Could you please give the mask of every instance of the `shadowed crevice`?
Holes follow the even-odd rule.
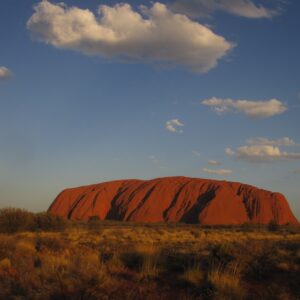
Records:
[[[123,217],[119,209],[119,205],[116,203],[122,194],[126,192],[130,187],[124,188],[123,186],[119,188],[117,193],[116,194],[113,198],[111,202],[111,207],[106,216],[105,219],[110,220],[123,220]]]
[[[126,221],[130,220],[131,216],[142,207],[147,200],[150,196],[151,194],[154,190],[156,186],[154,185],[145,195],[139,204],[129,215],[126,219]]]
[[[173,199],[167,209],[165,209],[163,213],[163,217],[164,221],[168,221],[167,218],[168,215],[170,211],[176,204],[180,194],[181,194],[182,190],[186,187],[186,185],[190,183],[192,181],[187,181],[189,182],[184,183],[179,189],[177,193],[175,195]]]
[[[125,205],[123,203],[117,204],[117,202],[121,196],[125,193],[131,188],[132,188],[132,184],[130,184],[126,187],[122,186],[118,189],[117,193],[113,198],[111,202],[111,207],[107,214],[105,219],[112,220],[124,220],[124,217],[126,213],[126,211],[122,213],[120,209],[122,205]],[[127,199],[127,202],[130,202],[134,197],[136,192],[140,189],[144,187],[144,185],[143,184],[139,184],[137,188],[136,188],[132,191]]]
[[[100,193],[101,192],[97,192],[92,201],[92,203],[91,207],[87,206],[87,207],[84,212],[85,213],[82,213],[84,216],[89,214],[87,213],[92,210],[93,212],[96,206],[96,202],[97,204],[98,199],[97,199]],[[91,191],[93,192],[96,190],[94,189]]]
[[[203,209],[214,199],[216,195],[215,190],[209,190],[209,191],[202,195],[197,199],[197,201],[193,207],[184,215],[182,217],[180,221],[182,222],[194,224],[199,223],[201,224],[201,220],[199,220],[199,216]]]
[[[86,195],[87,194],[82,194],[84,195],[79,196],[75,202],[73,204],[67,216],[68,219],[71,219],[73,213],[76,208],[82,200]]]

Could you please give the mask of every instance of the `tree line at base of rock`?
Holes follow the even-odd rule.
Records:
[[[12,233],[30,231],[63,231],[69,227],[74,226],[75,221],[66,220],[65,218],[47,212],[33,213],[23,209],[9,207],[0,209],[0,233]],[[105,222],[110,223],[114,221],[101,221],[98,216],[91,216],[88,221],[83,224],[83,222],[79,222],[78,226],[87,224],[87,229],[92,230],[96,230],[103,226]],[[278,225],[276,221],[272,219],[267,226],[262,226],[269,231],[278,231],[282,226]],[[246,223],[239,226],[243,229],[251,228],[256,227],[261,229],[261,226]],[[124,222],[118,222],[118,224]],[[172,223],[171,226],[175,226]],[[213,225],[208,227],[214,227]]]
[[[62,217],[56,216],[47,212],[35,213],[30,212],[22,209],[9,207],[0,209],[0,233],[13,233],[27,231],[60,231],[65,230],[68,225],[66,220]]]

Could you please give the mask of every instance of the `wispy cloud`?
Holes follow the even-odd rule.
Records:
[[[232,156],[236,153],[230,148],[226,148],[225,151],[225,152],[228,156]]]
[[[225,151],[226,154],[233,157],[251,162],[269,162],[281,160],[300,160],[300,152],[290,152],[282,151],[279,147],[286,146],[293,146],[297,144],[291,139],[287,137],[279,139],[275,140],[271,140],[264,138],[260,138],[247,140],[247,145],[242,146],[233,151],[231,148],[226,148]]]
[[[165,125],[165,127],[168,131],[176,133],[181,133],[184,131],[181,129],[179,129],[185,125],[177,119],[173,119],[168,121],[167,121]]]
[[[214,160],[209,160],[208,163],[210,165],[217,166],[221,165],[221,162]]]
[[[196,150],[193,150],[191,151],[193,155],[200,157],[201,155],[201,153],[200,152]]]
[[[140,6],[140,11],[135,11],[128,3],[122,3],[111,6],[101,4],[96,15],[88,9],[82,9],[78,7],[69,7],[63,3],[54,3],[44,0],[35,6],[35,11],[28,21],[27,26],[33,38],[58,48],[74,50],[89,55],[97,55],[107,58],[126,58],[126,60],[159,62],[183,66],[195,72],[206,72],[215,67],[220,59],[235,46],[223,37],[214,33],[209,27],[191,20],[184,15],[174,13],[164,4],[156,2],[150,7]]]
[[[264,101],[237,100],[229,99],[223,99],[214,97],[212,98],[203,100],[201,103],[204,105],[212,107],[214,111],[218,114],[223,114],[231,112],[241,113],[246,115],[248,117],[254,119],[268,118],[277,115],[284,113],[287,109],[287,105],[283,103],[277,99],[272,99]]]
[[[12,76],[12,72],[7,68],[3,66],[0,66],[0,80],[2,80],[10,78]]]
[[[202,168],[202,172],[210,174],[221,175],[228,175],[233,173],[233,170],[229,169],[214,169]]]
[[[152,155],[150,156],[149,157],[150,161],[157,167],[163,169],[164,169],[167,167],[162,163],[163,162],[156,157],[157,156]]]
[[[210,16],[213,12],[218,11],[223,11],[237,16],[244,17],[252,19],[265,18],[271,18],[275,16],[279,13],[279,9],[273,9],[265,7],[262,5],[255,4],[254,1],[248,0],[177,0],[170,4],[170,7],[175,11],[183,13],[192,17],[205,17]]]

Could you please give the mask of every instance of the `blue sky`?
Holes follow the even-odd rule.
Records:
[[[300,1],[252,1],[244,0],[218,1],[194,0],[163,1],[159,4],[139,1],[129,1],[130,6],[117,6],[118,1],[78,0],[65,1],[65,6],[59,5],[59,1],[41,2],[36,1],[2,0],[0,6],[0,207],[15,206],[35,211],[46,210],[54,198],[63,188],[122,178],[149,178],[178,175],[239,181],[284,193],[296,215],[300,218],[300,135],[299,131],[300,105],[300,34]],[[107,12],[102,11],[102,19],[97,13],[99,5],[107,5]],[[103,14],[109,19],[104,25]]]

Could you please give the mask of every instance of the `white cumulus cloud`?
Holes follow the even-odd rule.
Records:
[[[69,7],[63,3],[54,3],[44,0],[35,6],[35,11],[28,21],[27,26],[33,38],[58,48],[74,50],[89,55],[97,55],[108,58],[124,58],[134,61],[138,60],[160,62],[170,64],[180,65],[197,72],[206,72],[217,65],[219,59],[228,53],[235,46],[223,37],[214,33],[210,28],[197,22],[191,20],[183,14],[176,14],[169,10],[166,5],[156,2],[150,7],[141,6],[139,11],[135,11],[128,3],[122,3],[112,6],[100,5],[96,14],[89,10],[76,7]]]
[[[192,17],[203,17],[208,16],[215,11],[223,11],[235,15],[243,17],[255,19],[262,18],[271,18],[278,14],[278,10],[265,7],[263,5],[255,4],[254,1],[248,0],[177,0],[169,6],[174,10],[188,15]]]
[[[230,156],[236,157],[238,159],[244,160],[250,162],[269,162],[283,160],[300,160],[300,153],[282,151],[279,146],[260,144],[254,145],[248,145],[242,146],[233,151],[230,147],[225,149],[225,153]]]
[[[233,170],[229,169],[212,169],[204,168],[201,170],[205,173],[219,175],[225,175],[232,174],[233,172]]]
[[[0,80],[9,79],[7,78],[11,77],[12,73],[9,69],[3,66],[0,66]]]
[[[223,99],[214,97],[212,98],[203,100],[201,103],[204,105],[212,107],[214,111],[218,114],[224,114],[229,112],[233,112],[245,114],[248,117],[253,119],[266,118],[270,117],[284,113],[287,109],[287,105],[283,103],[277,99],[272,99],[264,101],[237,100],[229,99]]]
[[[265,138],[261,137],[257,137],[259,138],[249,139],[245,142],[250,145],[264,145],[279,146],[277,147],[284,146],[295,146],[296,144],[292,139],[288,137],[284,137],[276,140],[272,140]]]
[[[179,128],[184,126],[184,124],[177,119],[173,119],[168,121],[167,121],[165,125],[165,127],[168,131],[176,133],[174,132],[176,132],[180,133],[184,131],[183,130]]]

